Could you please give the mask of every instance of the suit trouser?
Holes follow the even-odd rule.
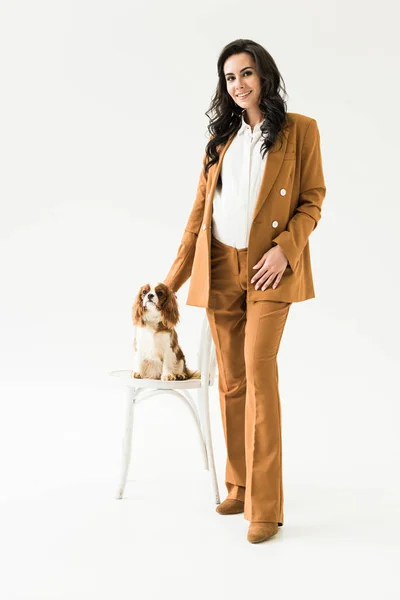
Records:
[[[225,481],[229,497],[244,501],[244,518],[249,521],[284,522],[283,503],[281,413],[278,379],[277,356],[283,331],[291,303],[278,301],[247,301],[247,248],[237,249],[221,242],[212,236],[211,247],[211,294],[214,300],[212,307],[206,310],[215,347],[219,374],[218,380],[220,404],[227,454]]]

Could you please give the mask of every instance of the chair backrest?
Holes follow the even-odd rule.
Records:
[[[201,374],[202,385],[214,385],[216,367],[217,367],[215,346],[212,337],[209,323],[206,312],[203,319],[201,335],[198,353],[198,369]]]

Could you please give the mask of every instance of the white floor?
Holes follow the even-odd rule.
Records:
[[[246,541],[247,524],[242,515],[221,516],[214,512],[207,471],[148,477],[128,482],[125,500],[113,499],[114,486],[112,481],[84,481],[57,487],[37,488],[35,493],[2,501],[0,516],[2,557],[1,596],[4,600],[24,599],[51,600],[127,599],[134,597],[146,600],[163,598],[180,599],[226,598],[232,599],[259,594],[263,598],[353,599],[360,598],[398,599],[400,595],[398,568],[399,511],[389,495],[379,498],[367,489],[328,489],[307,484],[286,487],[285,523],[275,538],[255,546]]]
[[[372,427],[360,424],[355,448],[351,411],[326,400],[321,414],[314,414],[315,427],[305,416],[317,411],[320,398],[290,396],[283,381],[284,457],[285,524],[273,539],[255,546],[246,540],[248,524],[241,515],[223,516],[216,514],[208,471],[204,471],[192,423],[177,399],[163,397],[138,406],[135,423],[131,470],[123,501],[115,499],[118,480],[125,406],[123,392],[101,387],[35,387],[3,389],[7,404],[1,424],[0,453],[2,460],[2,478],[0,482],[0,599],[5,600],[120,600],[135,598],[139,600],[205,600],[257,598],[324,600],[370,599],[391,600],[400,599],[399,560],[400,521],[397,458],[382,436],[378,444],[364,444],[363,431],[373,431]],[[216,389],[212,391],[211,414],[221,500],[225,497],[224,475],[225,451]],[[337,413],[337,423],[328,416]]]

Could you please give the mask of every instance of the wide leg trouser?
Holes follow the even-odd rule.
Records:
[[[225,480],[229,498],[244,500],[244,518],[250,522],[260,521],[277,522],[284,525],[281,420],[281,410],[278,383],[277,356],[283,331],[291,303],[278,301],[247,301],[247,248],[239,249],[227,245],[212,237],[211,246],[211,294],[213,298],[213,307],[206,310],[215,347],[219,374],[218,382],[221,413],[227,452]]]

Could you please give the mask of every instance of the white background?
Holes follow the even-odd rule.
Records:
[[[238,598],[270,595],[276,598],[399,598],[400,584],[395,571],[399,542],[399,389],[396,371],[399,365],[399,218],[398,19],[396,3],[328,2],[210,2],[39,1],[0,1],[0,205],[0,372],[1,376],[0,453],[1,458],[0,507],[1,596],[10,599],[188,598]],[[125,406],[123,390],[110,385],[107,371],[132,367],[131,305],[140,285],[166,276],[177,250],[194,199],[207,135],[207,110],[217,82],[216,61],[224,45],[237,38],[250,38],[262,44],[274,57],[288,87],[288,110],[314,117],[319,125],[327,191],[320,223],[310,239],[316,299],[292,305],[278,358],[283,421],[285,524],[274,539],[258,546],[247,543],[244,516],[222,517],[215,512],[208,472],[203,471],[195,433],[178,398],[163,396],[139,406],[136,419],[132,469],[123,502],[114,499],[119,472]],[[185,306],[188,282],[177,292],[182,316],[177,332],[190,367],[194,368],[204,309]],[[221,497],[225,498],[225,451],[216,386],[211,391],[211,415]]]

